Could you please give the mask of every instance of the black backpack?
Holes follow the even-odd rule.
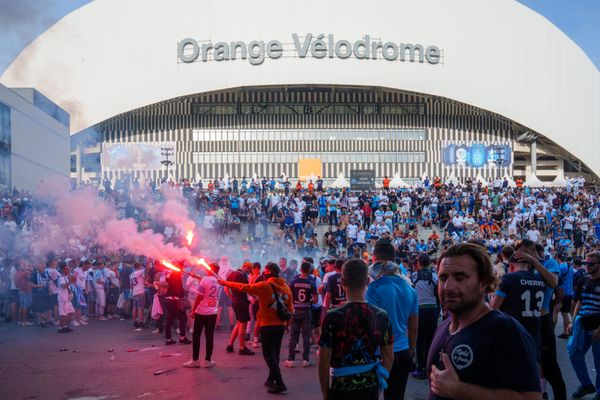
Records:
[[[413,284],[416,286],[417,282],[421,281],[425,281],[429,283],[430,285],[435,286],[435,282],[433,280],[433,271],[429,268],[426,268],[419,270],[416,275],[416,278]]]
[[[277,314],[280,320],[285,322],[289,321],[292,317],[292,315],[285,304],[284,300],[283,300],[281,295],[276,292],[274,285],[270,284],[274,294]]]

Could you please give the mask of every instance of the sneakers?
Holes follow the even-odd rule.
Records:
[[[423,380],[427,378],[426,372],[421,370],[417,370],[412,372],[411,371],[411,376],[416,379],[421,380]]]
[[[278,393],[282,393],[286,391],[287,391],[287,386],[286,388],[285,384],[281,383],[282,384],[275,384],[269,387],[268,392],[269,393],[277,394]]]
[[[173,345],[177,343],[174,340],[170,339],[166,341],[165,344],[166,345]]]
[[[87,326],[88,324],[85,320],[81,319],[83,320],[75,321],[79,323],[78,324],[83,326]]]
[[[134,327],[132,328],[139,328],[139,325],[137,321],[134,321],[132,326]]]
[[[212,368],[216,366],[216,363],[214,361],[210,360],[205,360],[202,364],[203,367],[206,368]]]
[[[302,367],[309,367],[314,365],[314,362],[310,360],[303,360],[302,363]]]
[[[76,322],[78,321],[73,321],[72,324],[72,326],[76,327],[80,326],[80,323]]]
[[[245,348],[239,350],[238,353],[240,355],[253,355],[256,353],[250,350],[246,347],[243,347]]]
[[[150,333],[155,334],[159,334],[160,333],[159,329],[155,329]]]
[[[273,380],[269,379],[268,379],[264,382],[264,386],[268,388],[271,387],[275,384]]]
[[[228,345],[225,350],[228,353],[233,353],[234,350],[232,345]]]
[[[140,327],[138,327],[134,329],[134,331],[139,332],[143,331],[142,330],[142,328]]]
[[[596,393],[595,386],[593,385],[588,385],[584,386],[579,386],[574,393],[570,396],[574,399],[579,399],[584,397],[589,394],[593,394]]]
[[[63,327],[58,329],[57,333],[61,334],[68,333],[72,332],[72,330],[66,327]]]
[[[254,348],[258,348],[259,346],[259,345],[258,341],[253,341],[252,343],[251,341],[251,346]]]
[[[197,360],[190,360],[182,365],[183,367],[188,368],[200,368],[201,366],[200,362]]]
[[[179,344],[183,344],[188,345],[192,343],[187,337],[184,337],[182,340],[180,337],[179,342]]]
[[[284,366],[288,368],[294,368],[298,366],[295,360],[287,360],[284,362]]]
[[[108,319],[103,316],[102,316],[97,319],[100,321],[105,321]]]

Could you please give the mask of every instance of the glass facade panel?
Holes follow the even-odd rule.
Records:
[[[194,129],[191,136],[194,141],[204,141],[204,152],[192,152],[190,159],[195,164],[204,165],[211,171],[228,170],[231,175],[236,171],[244,171],[248,174],[255,172],[261,174],[259,167],[268,170],[268,166],[272,164],[271,170],[278,171],[281,164],[291,164],[295,169],[300,159],[319,158],[323,164],[323,176],[328,176],[329,169],[333,174],[349,165],[355,165],[351,168],[371,168],[383,170],[400,168],[399,163],[426,163],[425,149],[418,143],[427,139],[427,131],[423,129],[270,129]],[[392,150],[405,147],[401,141],[411,141],[418,145],[413,146],[420,151],[400,152]]]

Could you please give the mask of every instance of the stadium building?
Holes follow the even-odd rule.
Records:
[[[527,179],[534,175],[547,182],[569,175],[583,175],[590,180],[600,176],[600,73],[582,50],[545,18],[513,0],[348,1],[259,2],[219,1],[97,0],[66,16],[26,48],[0,79],[6,86],[37,87],[71,114],[72,177],[83,181],[128,176],[144,179],[211,179],[219,177],[285,176],[295,179],[320,175],[330,182],[343,172],[347,178],[356,170],[371,171],[378,179],[398,173],[408,183],[423,176],[492,177],[508,175]],[[174,162],[165,168],[165,159]]]

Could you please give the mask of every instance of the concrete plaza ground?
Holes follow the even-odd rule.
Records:
[[[106,321],[90,321],[90,326],[77,328],[74,333],[59,336],[53,328],[42,329],[34,326],[21,328],[9,323],[0,323],[0,399],[90,399],[199,399],[222,400],[266,399],[280,396],[290,399],[312,400],[320,398],[316,366],[292,369],[283,368],[283,361],[287,353],[288,336],[284,338],[282,349],[282,367],[284,378],[289,390],[285,395],[269,395],[262,385],[266,377],[266,369],[259,348],[255,356],[241,356],[236,353],[227,355],[224,350],[229,332],[216,333],[214,358],[218,367],[211,369],[186,369],[180,365],[191,357],[191,346],[178,345],[164,347],[164,338],[153,334],[148,330],[134,332],[129,321],[110,320]],[[578,384],[565,353],[566,341],[557,339],[560,364],[570,393]],[[410,378],[406,398],[412,400],[424,399],[427,392],[427,382]],[[160,375],[154,375],[154,371],[169,371]],[[314,349],[310,359],[316,360]],[[201,359],[204,353],[204,344],[202,342]],[[589,359],[590,373],[594,372]]]

